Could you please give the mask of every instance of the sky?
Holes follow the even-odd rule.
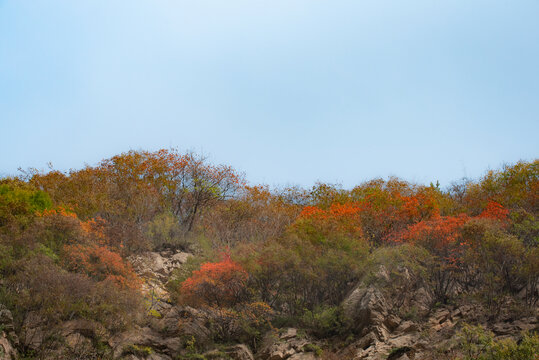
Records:
[[[0,0],[0,176],[16,175],[18,167],[45,169],[50,161],[57,170],[77,169],[129,150],[154,150],[173,147],[182,151],[193,150],[209,157],[211,162],[228,164],[245,173],[252,184],[312,186],[316,181],[336,183],[349,187],[376,177],[397,176],[416,183],[440,182],[444,186],[464,177],[478,178],[488,170],[521,160],[531,161],[539,157],[539,0],[411,0],[407,1],[387,0],[195,0],[76,0]]]

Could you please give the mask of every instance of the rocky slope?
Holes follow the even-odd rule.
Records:
[[[494,321],[490,320],[488,311],[479,305],[454,305],[440,306],[433,311],[429,305],[432,300],[427,291],[418,284],[412,273],[404,268],[399,269],[398,278],[393,278],[382,265],[374,277],[361,281],[342,303],[345,318],[350,327],[350,335],[345,338],[318,340],[309,336],[303,331],[293,328],[275,329],[265,335],[255,354],[243,343],[211,350],[212,318],[218,316],[211,311],[170,305],[165,300],[169,298],[164,292],[160,301],[161,319],[157,320],[149,327],[139,329],[109,342],[118,357],[129,344],[142,348],[151,348],[156,351],[147,357],[130,354],[130,358],[171,359],[186,352],[185,339],[196,339],[198,345],[209,349],[202,354],[209,359],[229,359],[290,360],[323,358],[334,359],[416,359],[451,358],[455,353],[457,331],[464,322],[481,323],[498,337],[517,336],[523,331],[539,331],[538,310],[518,316],[509,312],[500,316]],[[172,266],[180,266],[187,254],[168,255],[151,253],[134,260],[138,272],[145,278],[149,275],[155,287],[164,291],[164,284]]]
[[[539,331],[538,309],[518,315],[510,311],[503,312],[493,321],[488,312],[478,304],[437,306],[433,311],[429,305],[431,299],[427,291],[416,282],[411,272],[403,268],[399,270],[398,278],[393,278],[389,271],[381,265],[374,276],[360,282],[342,303],[343,313],[348,327],[346,335],[329,339],[316,339],[299,329],[292,328],[274,329],[265,334],[255,353],[245,344],[230,344],[218,346],[212,341],[215,330],[215,321],[220,315],[216,309],[197,309],[171,304],[165,285],[174,269],[183,265],[191,254],[180,252],[165,251],[160,253],[151,252],[131,257],[130,260],[138,274],[144,279],[144,290],[149,300],[148,309],[152,311],[144,325],[110,337],[96,324],[81,319],[64,322],[58,335],[65,339],[63,349],[50,349],[49,359],[91,358],[91,348],[97,346],[92,339],[107,338],[106,345],[112,349],[113,359],[148,360],[169,360],[192,356],[196,352],[201,359],[270,360],[359,359],[388,359],[395,360],[448,359],[457,354],[457,331],[464,322],[481,323],[499,337],[517,336],[523,331]],[[30,315],[25,319],[20,341],[15,334],[11,312],[0,306],[0,360],[17,360],[17,346],[22,345],[26,348],[38,348],[43,341],[43,325],[38,318],[34,318]],[[235,328],[227,328],[220,331],[234,333]]]

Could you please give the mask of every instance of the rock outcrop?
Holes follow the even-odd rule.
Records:
[[[131,256],[127,259],[132,264],[135,271],[144,281],[142,288],[145,293],[157,301],[169,301],[170,297],[165,288],[165,285],[174,269],[178,268],[187,261],[192,254],[184,252],[173,252],[169,250],[158,252],[147,252],[140,254]]]
[[[166,337],[162,334],[148,327],[136,328],[128,332],[119,334],[109,339],[108,344],[112,348],[114,358],[120,358],[124,356],[147,356],[152,355],[154,360],[161,359],[170,359],[178,355],[182,347],[182,340],[178,337]]]
[[[16,335],[14,330],[13,317],[10,311],[2,305],[0,303],[0,360],[14,360],[18,359],[18,354],[16,350],[16,346],[18,345],[18,339]]]
[[[298,332],[298,330],[294,328],[286,328],[277,333],[273,331],[267,333],[264,338],[260,348],[255,357],[260,360],[314,360],[317,356],[317,350],[320,351],[319,346],[311,339],[305,335]]]
[[[209,351],[203,354],[206,358],[214,360],[254,360],[254,356],[250,350],[247,346],[242,344],[226,347],[222,349],[217,349]]]

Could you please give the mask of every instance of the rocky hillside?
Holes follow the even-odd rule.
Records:
[[[134,151],[103,160],[99,165],[65,173],[29,171],[19,178],[0,178],[0,359],[317,359],[385,359],[536,360],[539,352],[538,318],[539,286],[539,162],[519,163],[486,173],[482,179],[455,184],[448,189],[411,183],[396,178],[371,180],[348,190],[331,184],[317,184],[309,189],[292,188],[278,189],[247,185],[242,175],[227,165],[212,165],[196,154],[162,150],[154,152]]]
[[[180,268],[193,254],[169,251],[147,252],[130,258],[139,276],[144,280],[143,291],[151,301],[147,305],[145,326],[138,326],[105,339],[112,352],[109,356],[113,359],[141,359],[166,360],[186,358],[247,360],[252,359],[268,360],[301,359],[452,359],[461,354],[462,330],[466,323],[479,323],[492,332],[495,339],[521,339],[521,333],[539,331],[538,308],[518,315],[511,312],[511,303],[504,304],[501,315],[492,321],[489,311],[479,304],[455,304],[429,308],[430,297],[426,289],[418,288],[412,273],[403,267],[399,276],[392,276],[384,266],[379,267],[374,279],[360,281],[342,303],[347,332],[330,338],[320,338],[304,329],[287,327],[270,329],[261,338],[255,349],[249,344],[220,343],[215,341],[219,332],[233,333],[238,331],[235,321],[225,321],[226,328],[219,328],[214,324],[222,320],[222,313],[217,309],[174,305],[166,286],[174,270]],[[29,314],[24,322],[22,344],[15,332],[11,312],[4,307],[0,307],[0,359],[11,360],[19,359],[17,348],[21,346],[26,349],[41,350],[46,332],[42,327],[40,319]],[[72,320],[61,323],[62,345],[48,350],[45,359],[71,358],[85,358],[85,353],[92,354],[95,338],[100,337],[98,324],[83,320]],[[400,280],[400,289],[379,285],[395,283]],[[399,298],[391,294],[396,291],[403,293]]]

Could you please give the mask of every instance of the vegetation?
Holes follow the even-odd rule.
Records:
[[[182,154],[174,150],[160,150],[155,152],[131,151],[78,170],[41,172],[31,169],[16,178],[0,178],[0,301],[14,313],[17,331],[21,332],[24,322],[36,314],[53,335],[63,320],[88,319],[112,333],[128,328],[138,321],[142,301],[141,282],[126,259],[131,255],[147,250],[182,249],[197,253],[168,283],[178,304],[210,308],[218,314],[213,325],[219,341],[243,341],[255,347],[264,331],[278,323],[302,326],[314,336],[324,338],[346,334],[347,329],[340,306],[345,297],[359,281],[380,281],[373,275],[382,264],[388,272],[387,283],[393,287],[395,301],[399,301],[400,289],[414,290],[416,285],[407,283],[402,269],[412,273],[432,297],[432,305],[449,303],[465,296],[480,299],[496,316],[506,295],[532,309],[539,302],[539,161],[522,162],[489,172],[478,181],[456,183],[447,189],[413,184],[396,178],[372,180],[347,190],[330,184],[317,184],[311,189],[288,188],[271,190],[266,186],[248,186],[242,175],[228,166],[209,164],[206,159],[193,153]],[[493,342],[488,336],[489,354],[530,351],[537,342],[536,336],[530,335],[520,344]],[[463,334],[470,351],[467,358],[483,359],[472,343],[466,327]],[[239,329],[234,335],[224,330],[231,322]],[[133,347],[125,351],[146,354],[149,349]]]
[[[459,335],[462,340],[464,353],[463,360],[532,360],[536,359],[539,352],[539,337],[536,333],[534,335],[527,333],[522,334],[520,341],[516,342],[515,340],[508,338],[496,341],[491,333],[480,326],[473,326],[465,324]]]

